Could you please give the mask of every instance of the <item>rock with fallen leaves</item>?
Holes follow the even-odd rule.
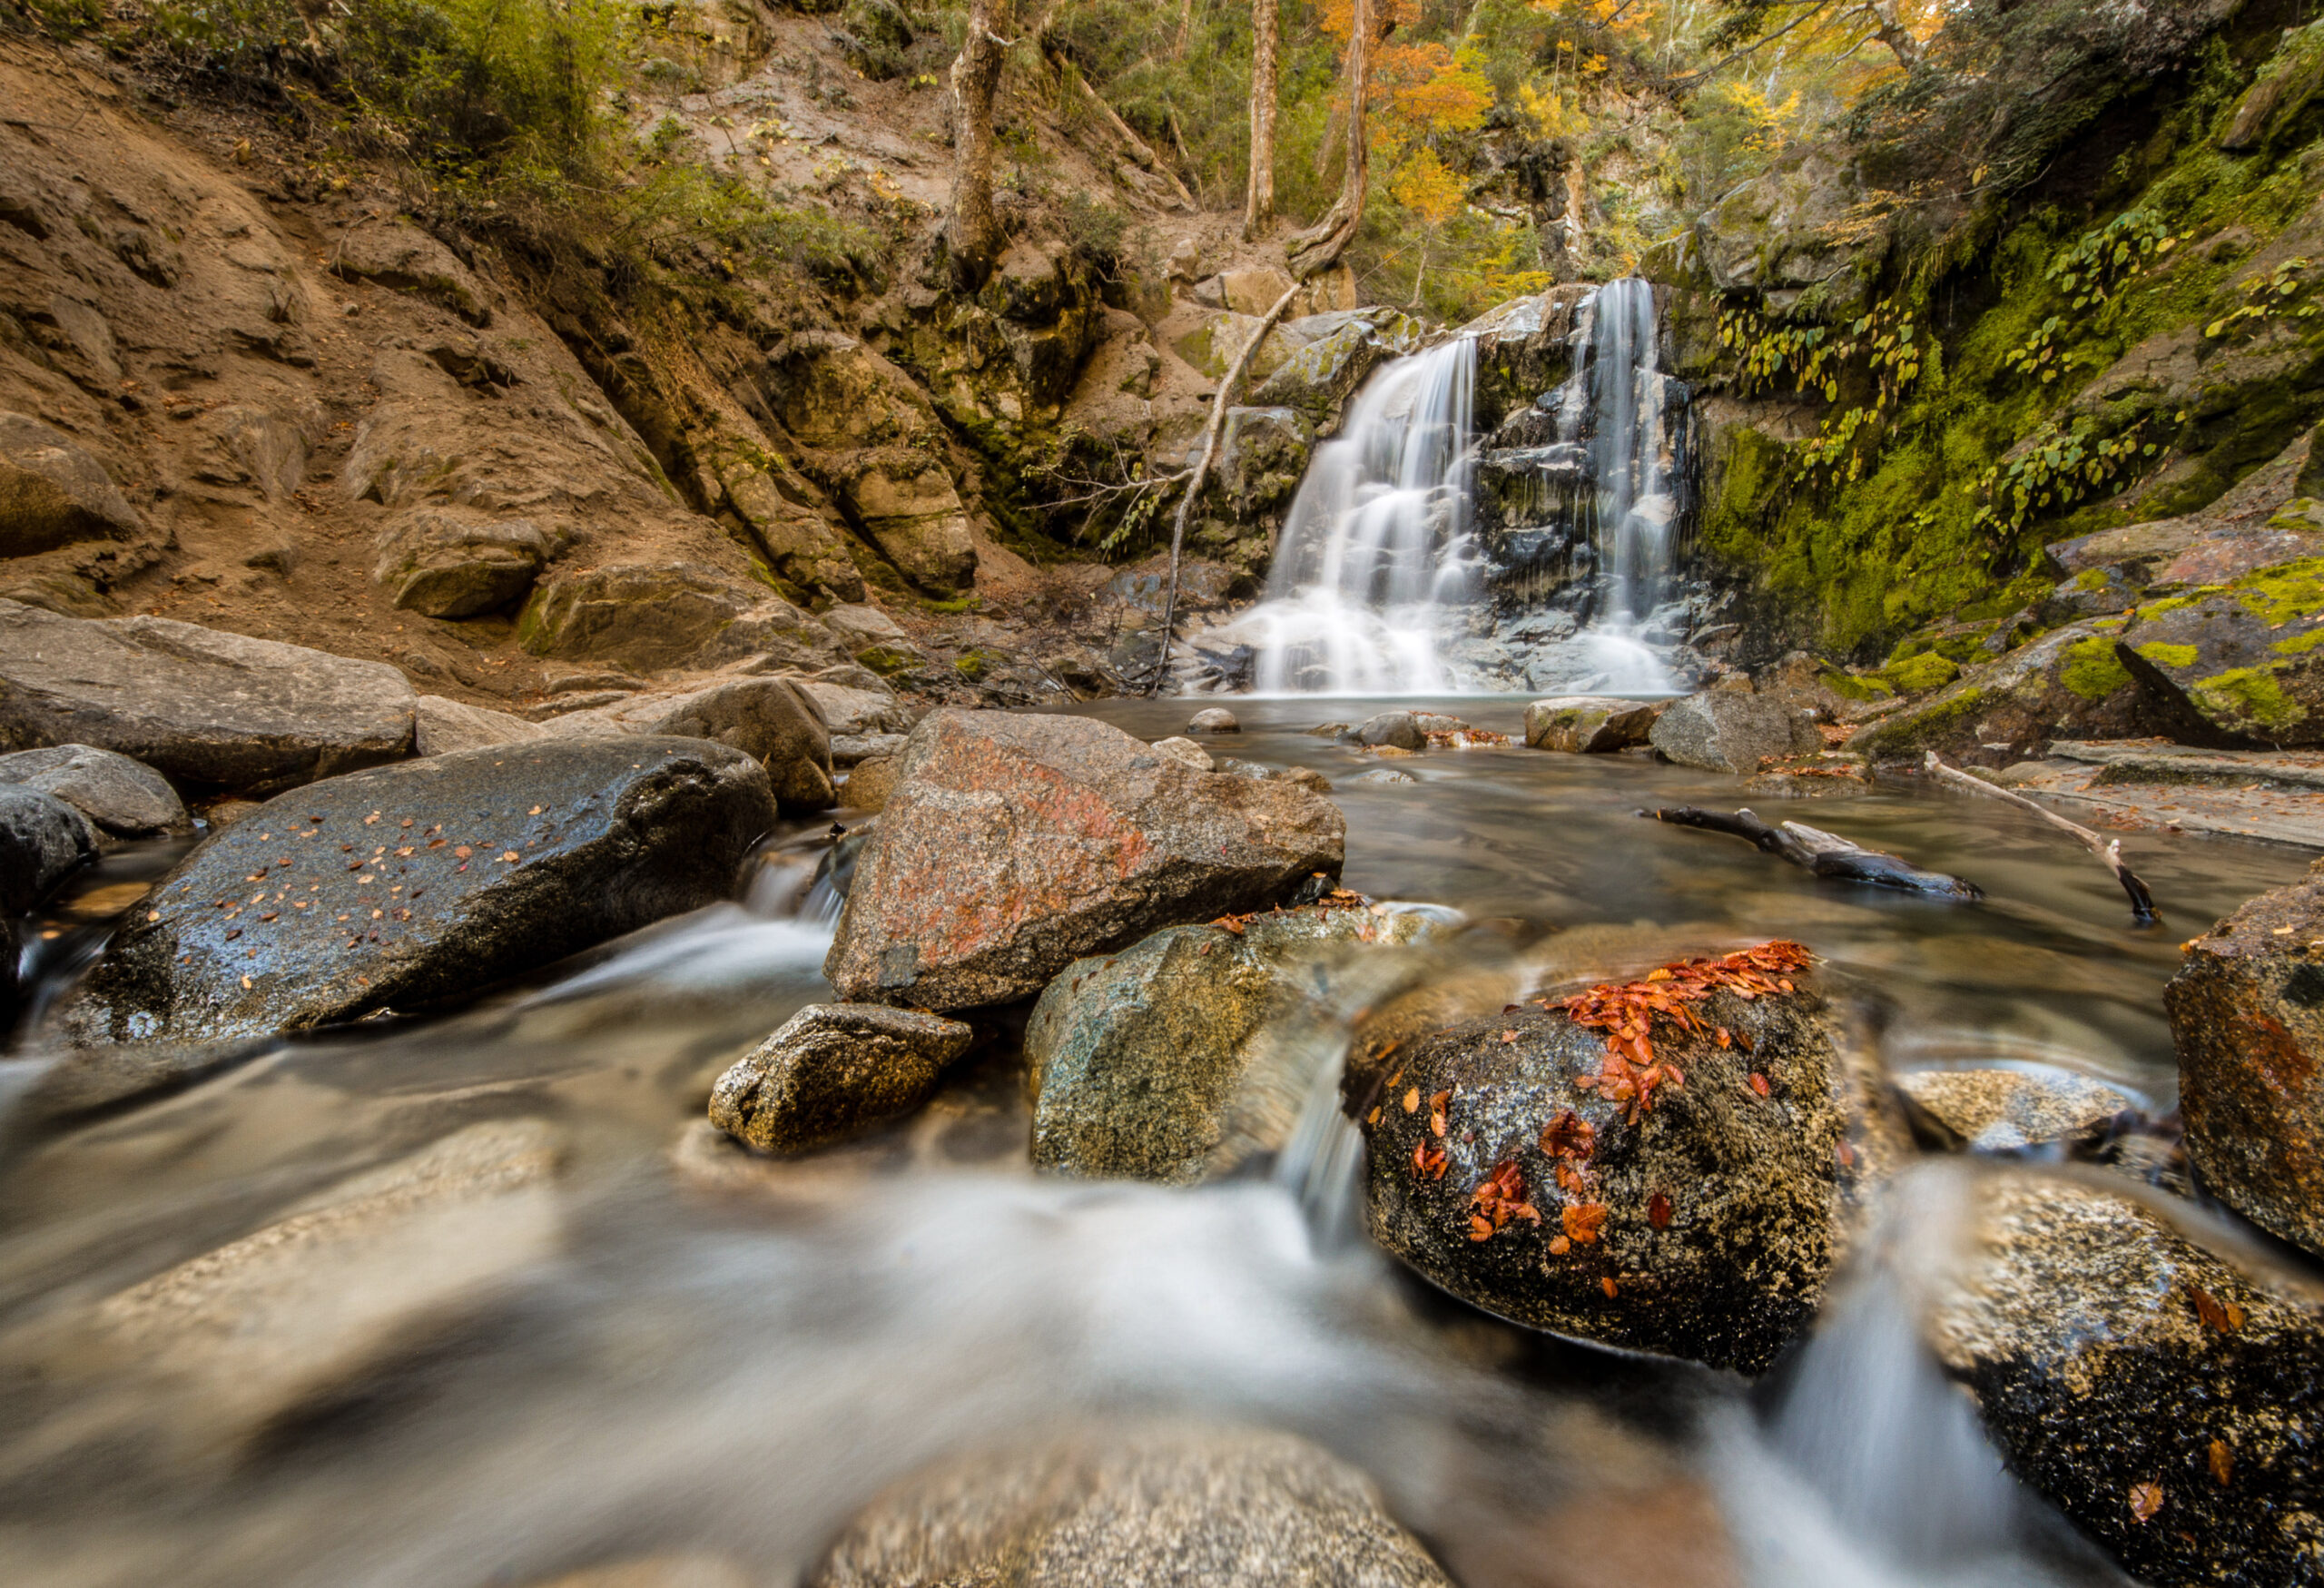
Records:
[[[708,1108],[711,1123],[761,1152],[797,1152],[845,1139],[916,1109],[933,1090],[943,1070],[967,1051],[974,1036],[969,1026],[937,1016],[878,1005],[814,1004],[803,1009],[759,1047],[726,1070],[715,1085]]]
[[[278,797],[209,839],[163,878],[116,931],[102,961],[60,1011],[61,1033],[73,1042],[199,1041],[326,1025],[454,1000],[667,916],[728,897],[743,857],[777,818],[765,769],[743,753],[700,739],[636,738],[531,742],[457,753],[342,775]]]
[[[955,1457],[907,1479],[876,1499],[854,1519],[805,1579],[807,1588],[917,1588],[928,1584],[1009,1584],[1013,1588],[1155,1588],[1196,1583],[1215,1588],[1449,1588],[1450,1580],[1416,1539],[1389,1515],[1376,1489],[1364,1475],[1306,1441],[1273,1432],[1167,1425],[1075,1431],[1048,1443]]]
[[[1032,1156],[1037,1166],[1067,1173],[1189,1184],[1216,1178],[1285,1145],[1315,1072],[1329,1058],[1344,1011],[1370,1005],[1429,972],[1423,961],[1374,952],[1422,940],[1443,929],[1435,915],[1374,907],[1356,894],[1341,894],[1305,908],[1166,929],[1116,954],[1078,960],[1053,980],[1036,1005],[1024,1039],[1034,1105]]]
[[[1972,1222],[1955,1283],[1943,1290],[1928,1322],[1940,1358],[1971,1389],[2009,1466],[2143,1582],[2166,1588],[2312,1581],[2323,1520],[2315,1493],[2313,1453],[2324,1437],[2324,1310],[2309,1286],[2231,1265],[2133,1199],[2073,1181],[2020,1171],[1982,1177],[1972,1195]]]
[[[1716,960],[1686,961],[1631,983],[1599,985],[1570,999],[1527,1003],[1419,1039],[1390,1056],[1377,1086],[1355,1103],[1370,1148],[1368,1206],[1374,1237],[1443,1289],[1506,1319],[1569,1336],[1757,1374],[1766,1369],[1814,1315],[1832,1265],[1844,1210],[1837,1171],[1843,1132],[1825,1003],[1802,981],[1809,957],[1798,945],[1777,942]]]
[[[2324,1256],[2324,861],[2301,882],[2257,898],[2185,946],[2185,961],[2164,991],[2179,1060],[2187,1155],[2206,1189],[2272,1233]]]
[[[933,713],[914,729],[898,765],[896,784],[857,866],[824,972],[843,999],[949,1011],[1001,1004],[1035,994],[1078,957],[1125,948],[1156,929],[1281,903],[1318,873],[1335,878],[1344,853],[1344,820],[1331,802],[1285,780],[1256,781],[1200,772],[1107,724],[1086,718],[949,710]]]

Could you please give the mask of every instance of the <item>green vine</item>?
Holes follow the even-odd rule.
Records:
[[[1973,523],[1998,548],[2013,545],[2019,532],[2039,514],[2066,508],[2121,479],[2138,459],[2155,456],[2158,445],[2142,439],[2146,421],[2142,419],[2116,436],[2099,437],[2094,418],[2085,415],[2063,430],[2053,424],[2014,457],[1992,466],[1979,477],[1976,488],[1984,503]]]
[[[1817,435],[1795,454],[1805,479],[1833,485],[1861,478],[1876,442],[1879,420],[1899,405],[1919,380],[1930,350],[1910,309],[1890,301],[1841,328],[1771,322],[1748,305],[1728,306],[1720,316],[1720,341],[1742,355],[1741,394],[1758,395],[1787,382],[1793,390],[1837,405],[1842,394],[1841,375],[1859,357],[1873,381],[1868,401],[1852,404],[1829,415]]]
[[[2246,284],[2244,303],[2204,326],[2203,334],[2207,340],[2223,339],[2248,324],[2254,330],[2266,321],[2291,309],[2290,302],[2308,283],[2301,278],[2312,262],[2305,257],[2298,257],[2280,262],[2268,278]],[[2309,301],[2290,311],[2299,319],[2312,318],[2318,311],[2318,305]]]
[[[2146,211],[2131,211],[2087,234],[2053,259],[2044,278],[2065,301],[2062,312],[2047,316],[2026,340],[2003,356],[2004,369],[2048,385],[2062,378],[2071,360],[2062,351],[2064,342],[2084,340],[2087,323],[2112,304],[2133,282],[2171,253],[2187,236],[2173,234],[2161,216]]]

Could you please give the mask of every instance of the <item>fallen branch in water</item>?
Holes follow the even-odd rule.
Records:
[[[2149,889],[2121,860],[2119,839],[2109,840],[2051,811],[2031,799],[1945,764],[1933,750],[1925,755],[1925,769],[1945,783],[2023,808],[2081,840],[2112,872],[2130,900],[2135,922],[2142,925],[2154,923],[2160,918]]]
[[[1956,877],[1919,868],[1894,854],[1864,847],[1840,836],[1790,821],[1772,827],[1747,808],[1727,814],[1690,806],[1640,812],[1662,822],[1742,837],[1764,852],[1774,854],[1820,876],[1914,892],[1932,896],[1971,901],[1984,897],[1977,886]]]

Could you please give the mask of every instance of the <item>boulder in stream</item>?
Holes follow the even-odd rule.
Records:
[[[1290,783],[1203,774],[1108,725],[1089,718],[947,710],[930,715],[911,735],[881,820],[858,864],[824,971],[842,998],[950,1011],[1004,1003],[1037,992],[1077,957],[1125,947],[1158,927],[1275,905],[1318,873],[1336,877],[1344,857],[1344,819],[1330,802]]]
[[[162,879],[116,932],[103,960],[60,1010],[62,1030],[72,1041],[203,1041],[330,1024],[454,999],[657,920],[728,896],[743,857],[776,819],[764,770],[742,753],[697,739],[541,741],[463,752],[349,774],[280,796],[208,840]]]
[[[2186,1150],[2205,1187],[2262,1228],[2324,1257],[2324,862],[2319,862],[2301,883],[2261,895],[2186,945],[2183,963],[2164,991],[2179,1060]]]
[[[1425,731],[1420,726],[1413,714],[1408,711],[1396,710],[1378,714],[1365,720],[1356,730],[1357,738],[1367,747],[1385,747],[1411,751],[1425,749],[1427,742]]]
[[[1844,1135],[1834,1049],[1822,1000],[1792,980],[1805,952],[1773,943],[1725,960],[1688,962],[1623,987],[1591,989],[1597,1009],[1658,1010],[1690,983],[1716,989],[1686,1007],[1699,1031],[1658,1014],[1648,1050],[1611,1050],[1607,1029],[1579,1023],[1592,1009],[1530,1004],[1407,1043],[1378,1086],[1357,1100],[1370,1150],[1368,1200],[1373,1236],[1435,1285],[1492,1314],[1558,1335],[1758,1374],[1813,1317],[1832,1266],[1842,1207],[1836,1154]]]
[[[1916,1070],[1895,1077],[1895,1085],[1917,1131],[1945,1149],[1988,1153],[2022,1152],[2033,1148],[2088,1142],[2102,1134],[2122,1114],[2137,1107],[2132,1097],[2091,1078],[2063,1070],[1966,1069]]]
[[[1592,754],[1610,753],[1645,745],[1661,708],[1657,704],[1604,696],[1558,696],[1531,702],[1524,711],[1524,741],[1530,747],[1556,752]]]
[[[192,823],[175,790],[157,772],[131,758],[89,745],[65,745],[0,755],[0,783],[47,793],[78,810],[107,835],[128,838],[190,831]]]
[[[1369,1002],[1423,972],[1421,964],[1381,956],[1362,973],[1347,963],[1369,948],[1417,942],[1440,928],[1432,915],[1376,908],[1352,893],[1323,903],[1218,923],[1167,928],[1117,953],[1076,961],[1048,985],[1026,1026],[1025,1048],[1034,1109],[1032,1155],[1036,1166],[1083,1176],[1132,1178],[1184,1185],[1216,1178],[1285,1145],[1312,1080],[1338,1035],[1338,1001]]]
[[[1940,1358],[1972,1391],[2010,1467],[2142,1580],[2165,1588],[2312,1582],[2324,1538],[2313,1455],[2324,1435],[2324,1311],[2313,1297],[2234,1267],[2130,1197],[2028,1172],[1985,1177],[1975,1192],[1965,1271],[1941,1298],[1930,1324]]]
[[[845,1139],[881,1122],[910,1113],[927,1099],[944,1069],[965,1053],[974,1038],[970,1027],[931,1014],[869,1004],[813,1004],[803,1009],[764,1042],[722,1074],[712,1093],[708,1118],[722,1130],[762,1152],[796,1152]]]
[[[632,695],[603,706],[558,715],[545,725],[549,734],[559,737],[630,735],[710,739],[744,753],[765,765],[777,800],[787,811],[811,814],[835,804],[829,731],[814,700],[788,677],[756,676],[728,680],[696,688]]]
[[[1423,1546],[1387,1514],[1376,1489],[1363,1474],[1315,1445],[1288,1435],[1230,1428],[1161,1425],[1093,1429],[1027,1448],[977,1453],[941,1463],[890,1489],[858,1514],[805,1580],[808,1588],[927,1588],[932,1584],[1008,1584],[1012,1588],[1450,1588],[1450,1581]]]
[[[1772,696],[1715,688],[1669,704],[1653,722],[1649,741],[1665,758],[1683,765],[1744,775],[1758,772],[1764,762],[1819,752],[1823,741],[1809,713]]]

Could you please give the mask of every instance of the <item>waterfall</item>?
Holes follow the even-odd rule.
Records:
[[[1340,435],[1318,448],[1289,512],[1270,573],[1267,598],[1243,625],[1256,652],[1256,686],[1263,692],[1430,693],[1455,686],[1438,654],[1443,611],[1472,594],[1476,562],[1469,534],[1475,344],[1462,338],[1387,365],[1364,386],[1350,408]]]

